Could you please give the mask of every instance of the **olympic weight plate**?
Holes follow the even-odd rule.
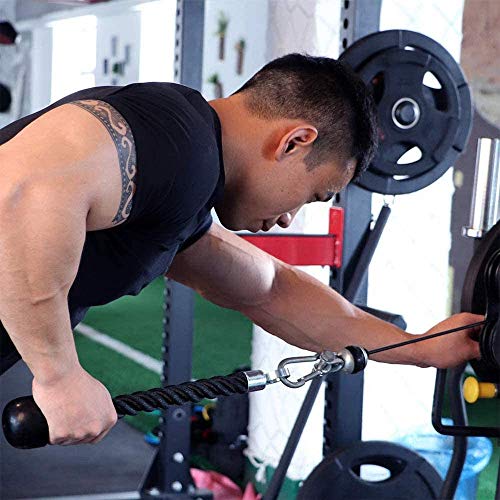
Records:
[[[366,441],[357,443],[328,455],[312,472],[305,481],[298,494],[297,500],[322,500],[385,499],[429,500],[439,498],[442,482],[441,478],[434,468],[422,457],[415,452],[394,443],[381,441]],[[389,473],[389,477],[378,480],[370,480],[365,477],[361,478],[359,474],[362,465],[375,465],[384,469]]]
[[[500,220],[487,233],[480,242],[469,264],[466,274],[462,291],[461,302],[462,311],[480,314],[486,314],[486,319],[497,320],[483,327],[480,338],[481,360],[471,360],[471,365],[478,376],[485,381],[497,382],[500,374],[500,267]]]
[[[370,88],[376,104],[379,124],[379,148],[371,164],[356,183],[371,192],[394,195],[414,192],[431,184],[446,172],[466,145],[472,124],[472,107],[470,91],[462,71],[451,55],[439,44],[430,38],[416,32],[401,30],[390,30],[366,36],[353,44],[340,56],[340,60],[349,64]]]

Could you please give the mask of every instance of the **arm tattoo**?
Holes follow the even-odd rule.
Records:
[[[91,113],[101,121],[105,126],[114,142],[118,154],[120,173],[121,171],[122,187],[121,199],[117,214],[113,218],[112,223],[116,225],[127,219],[130,213],[132,206],[132,201],[136,188],[136,175],[137,171],[136,152],[133,135],[129,125],[123,117],[110,105],[104,101],[94,100],[85,100],[83,101],[75,101],[71,103],[80,107]]]

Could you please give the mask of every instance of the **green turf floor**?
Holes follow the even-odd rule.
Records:
[[[229,373],[235,369],[249,364],[251,349],[251,323],[240,314],[217,307],[196,295],[195,304],[195,326],[192,369],[194,379]],[[161,360],[161,354],[164,281],[160,278],[149,285],[136,297],[125,297],[105,306],[91,309],[84,319],[84,323],[156,359]],[[160,376],[77,333],[75,337],[77,348],[82,366],[107,387],[113,397],[118,395],[160,386]],[[493,459],[480,476],[477,500],[493,500],[500,451],[499,443],[495,442]],[[483,402],[469,409],[470,423],[474,425],[497,425],[500,412],[500,400]],[[135,417],[126,417],[128,423],[144,433],[157,425],[158,416],[143,413]]]

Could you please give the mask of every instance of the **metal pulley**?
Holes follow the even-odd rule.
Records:
[[[355,70],[371,90],[377,107],[379,126],[379,149],[369,168],[356,183],[369,191],[393,195],[413,192],[428,186],[444,174],[467,144],[472,122],[472,108],[470,92],[461,68],[442,46],[430,38],[416,32],[401,30],[390,30],[366,36],[349,47],[339,58]]]

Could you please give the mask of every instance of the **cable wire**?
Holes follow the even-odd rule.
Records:
[[[468,329],[474,328],[479,326],[483,326],[489,322],[489,320],[483,320],[483,321],[459,327],[444,331],[429,335],[420,336],[417,338],[413,339],[403,342],[386,346],[369,351],[366,352],[369,356],[377,353],[382,352],[415,343],[446,335],[449,334]]]

